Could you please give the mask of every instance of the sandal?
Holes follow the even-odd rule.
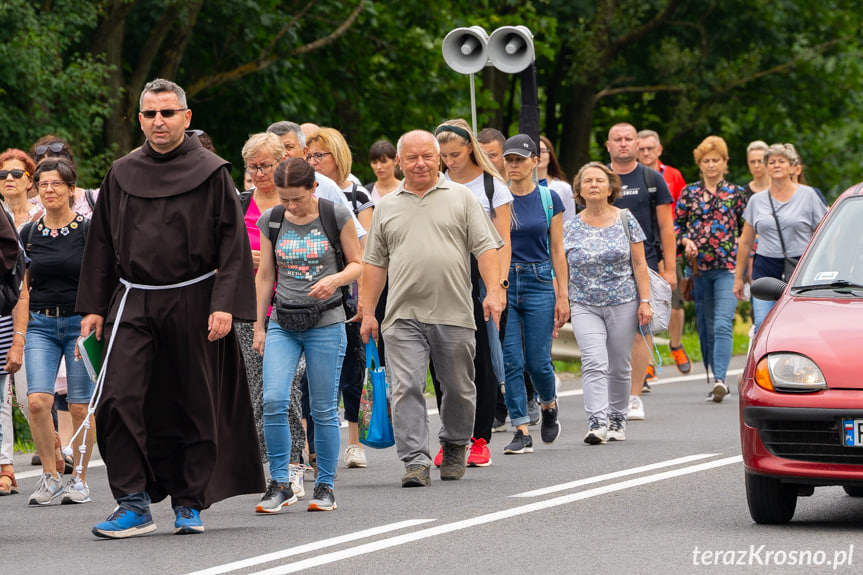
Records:
[[[0,474],[0,496],[4,496],[19,493],[18,485],[13,472],[3,471]],[[3,480],[3,478],[9,478],[8,482]]]

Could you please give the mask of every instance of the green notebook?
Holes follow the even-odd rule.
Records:
[[[88,336],[78,340],[78,348],[85,366],[90,377],[94,383],[97,379],[102,365],[103,351],[103,341],[97,341],[95,331]]]

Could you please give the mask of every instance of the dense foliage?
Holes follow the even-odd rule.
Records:
[[[470,117],[468,79],[448,69],[440,55],[441,42],[449,29],[478,24],[490,32],[501,25],[524,24],[535,33],[542,129],[556,145],[565,169],[572,174],[587,159],[605,159],[605,134],[612,123],[624,121],[662,133],[666,161],[681,168],[689,181],[698,178],[690,151],[709,133],[725,137],[732,151],[731,180],[746,182],[744,148],[751,139],[795,142],[805,159],[809,181],[834,195],[857,180],[863,126],[855,113],[863,92],[859,33],[862,10],[850,0],[703,0],[482,0],[470,3],[362,0],[7,0],[0,4],[0,23],[7,32],[0,48],[0,146],[28,148],[37,137],[52,131],[70,140],[80,160],[84,183],[94,186],[112,159],[140,143],[136,99],[144,82],[158,75],[174,79],[188,89],[194,127],[206,130],[240,177],[240,149],[247,136],[282,118],[340,128],[354,149],[356,174],[369,178],[365,150],[380,136],[394,140],[408,128],[431,128],[449,117]],[[480,126],[493,125],[512,135],[518,126],[519,79],[488,69],[477,77]]]

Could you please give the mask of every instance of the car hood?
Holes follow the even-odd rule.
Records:
[[[795,297],[786,295],[777,304],[765,326],[767,330],[762,329],[765,337],[759,339],[758,352],[765,353],[785,351],[799,353],[810,358],[818,365],[825,377],[829,388],[863,389],[863,378],[860,374],[861,342],[863,338],[863,298],[840,298],[834,299]]]

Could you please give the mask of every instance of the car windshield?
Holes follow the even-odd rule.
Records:
[[[846,199],[835,206],[814,239],[805,257],[799,264],[799,272],[795,277],[792,287],[792,292],[800,293],[804,292],[813,296],[836,297],[837,292],[853,297],[863,297],[863,217],[863,197],[856,196]]]

